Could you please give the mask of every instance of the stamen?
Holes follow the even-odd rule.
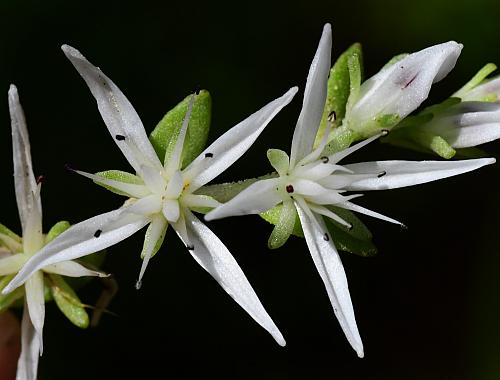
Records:
[[[323,236],[323,238],[325,241],[329,241],[330,239],[328,234],[326,232]]]
[[[36,180],[36,184],[43,184],[45,180],[45,176],[43,175],[41,175],[37,177]]]
[[[140,290],[140,289],[142,286],[142,281],[140,280],[138,280],[135,285],[136,290]]]
[[[73,168],[71,164],[66,163],[64,166],[65,169],[69,171],[75,171],[77,170]]]
[[[102,230],[98,229],[94,234],[94,236],[95,238],[99,238],[102,232]]]
[[[287,193],[293,193],[294,191],[294,189],[292,185],[287,185],[286,188]]]
[[[325,156],[323,156],[319,159],[321,159],[323,163],[328,163],[329,161],[329,157]]]
[[[194,245],[186,245],[186,248],[191,251],[194,250]]]
[[[387,174],[386,171],[384,171],[380,172],[377,176],[379,178],[380,178],[386,175]]]
[[[124,141],[126,138],[125,136],[117,134],[116,137],[115,135],[116,140],[120,141]]]
[[[333,111],[328,115],[327,120],[331,123],[335,122],[337,117],[335,111]]]
[[[205,157],[208,158],[212,158],[213,157],[213,153],[205,153]]]

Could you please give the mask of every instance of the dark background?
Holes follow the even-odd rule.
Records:
[[[342,253],[365,350],[365,359],[358,359],[343,336],[303,240],[294,237],[278,251],[269,251],[265,245],[272,227],[254,216],[218,221],[209,225],[231,250],[287,340],[286,348],[279,347],[270,336],[246,315],[192,259],[171,230],[160,253],[151,262],[141,292],[133,288],[139,269],[143,232],[110,249],[105,268],[114,273],[122,288],[109,309],[119,316],[105,315],[99,328],[82,331],[72,326],[52,304],[48,308],[44,333],[45,351],[40,363],[40,379],[114,379],[136,374],[137,378],[302,379],[500,379],[500,304],[499,167],[495,165],[474,173],[419,187],[367,194],[360,203],[406,223],[409,231],[366,217],[362,218],[373,231],[380,254],[370,259]],[[118,207],[124,199],[62,169],[67,162],[88,171],[129,168],[105,128],[87,88],[58,47],[65,42],[78,48],[118,84],[135,106],[149,133],[163,114],[198,85],[209,90],[213,97],[213,124],[210,141],[296,83],[303,89],[307,72],[325,22],[332,22],[334,37],[333,58],[355,41],[363,43],[367,76],[373,75],[393,55],[417,50],[452,38],[466,45],[455,70],[433,89],[431,101],[440,101],[456,90],[486,62],[500,63],[499,24],[500,3],[492,0],[460,1],[343,1],[235,2],[222,5],[213,2],[53,1],[2,0],[0,4],[0,87],[6,96],[0,105],[0,142],[2,223],[20,231],[13,189],[10,130],[6,97],[9,83],[17,84],[28,119],[35,171],[48,177],[43,189],[45,228],[62,219],[75,222]],[[240,179],[270,171],[264,152],[269,147],[288,149],[301,102],[301,94],[278,116],[248,153],[217,181]],[[351,160],[394,159],[422,159],[429,158],[375,143]],[[81,291],[81,300],[92,305],[99,292],[97,282]],[[485,146],[492,154],[499,153],[498,143]]]

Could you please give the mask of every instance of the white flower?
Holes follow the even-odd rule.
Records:
[[[42,210],[40,194],[41,184],[36,181],[33,173],[32,166],[29,139],[24,114],[20,104],[17,89],[12,85],[9,91],[9,105],[12,127],[14,175],[16,199],[22,228],[22,239],[6,231],[0,232],[0,241],[8,248],[8,252],[3,254],[0,260],[0,276],[9,276],[18,273],[24,264],[32,257],[36,257],[45,244],[45,238],[42,232]],[[107,276],[103,273],[87,269],[77,262],[65,260],[55,264],[42,265],[25,277],[24,292],[25,301],[22,322],[22,350],[18,363],[16,380],[36,380],[37,376],[38,358],[43,352],[42,335],[45,312],[44,285],[44,273],[53,273],[71,277],[92,276]],[[57,244],[60,240],[56,238],[53,243]]]
[[[4,291],[10,291],[24,282],[32,272],[46,265],[80,257],[104,248],[123,240],[148,224],[142,255],[143,261],[137,285],[139,287],[150,258],[159,249],[169,224],[173,228],[195,260],[223,287],[226,292],[282,345],[286,345],[283,337],[266,311],[237,263],[223,243],[191,211],[201,208],[213,208],[219,204],[214,199],[193,193],[224,171],[245,153],[275,115],[290,102],[297,91],[295,87],[279,98],[271,102],[225,133],[207,148],[185,168],[181,170],[181,157],[193,102],[192,99],[177,140],[171,141],[163,165],[159,160],[146,134],[141,121],[133,107],[114,83],[97,68],[90,63],[75,49],[65,45],[61,48],[88,85],[97,102],[102,117],[115,141],[137,174],[134,182],[107,179],[93,174],[77,172],[101,184],[111,187],[132,198],[130,205],[77,224],[61,235],[61,244],[49,244],[37,256],[30,260]]]
[[[205,218],[211,220],[228,216],[261,213],[279,204],[283,204],[280,220],[275,228],[281,230],[282,235],[290,235],[294,226],[296,211],[299,216],[309,250],[318,271],[324,283],[336,316],[349,342],[361,358],[364,354],[362,342],[357,327],[345,273],[339,256],[322,217],[330,218],[350,228],[351,226],[332,211],[330,205],[358,212],[393,223],[400,223],[395,220],[350,202],[359,195],[344,195],[344,191],[363,190],[380,190],[415,185],[467,172],[496,161],[492,158],[475,160],[444,162],[379,161],[339,166],[339,161],[380,136],[379,134],[337,153],[327,156],[322,156],[328,133],[317,148],[313,150],[313,142],[317,133],[326,98],[327,79],[330,66],[331,28],[326,24],[318,48],[309,72],[302,108],[293,137],[290,158],[282,150],[268,150],[268,158],[280,177],[257,181],[226,203],[209,212]],[[419,71],[420,78],[428,78],[429,74],[424,71]],[[431,66],[432,75],[436,77],[435,66]],[[374,98],[379,96],[373,91]]]
[[[453,148],[463,148],[472,147],[495,140],[500,138],[500,105],[496,103],[473,101],[464,101],[436,114],[429,122],[421,126],[416,126],[417,130],[429,131],[444,138]]]
[[[347,106],[345,119],[342,124],[353,130],[360,132],[362,136],[367,137],[371,136],[385,128],[390,128],[417,108],[428,97],[432,84],[441,80],[452,70],[461,51],[463,45],[451,41],[427,48],[390,63],[382,68],[378,73],[364,82],[359,89],[359,93],[351,93]]]

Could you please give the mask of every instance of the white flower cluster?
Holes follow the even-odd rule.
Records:
[[[266,155],[276,172],[264,179],[252,181],[224,200],[218,198],[205,186],[234,163],[247,151],[278,112],[291,102],[298,89],[294,87],[230,129],[186,164],[185,160],[194,106],[200,93],[188,97],[186,112],[168,141],[164,141],[165,155],[159,157],[146,133],[140,118],[123,93],[104,73],[73,48],[63,45],[62,50],[85,81],[97,103],[99,111],[112,137],[133,169],[134,173],[94,174],[73,170],[97,183],[128,198],[124,206],[76,224],[49,240],[42,233],[40,185],[33,175],[27,129],[16,88],[12,86],[9,92],[13,142],[16,197],[23,231],[22,238],[1,226],[0,243],[9,253],[0,259],[2,297],[13,294],[23,287],[24,305],[22,352],[18,365],[18,379],[36,380],[38,356],[42,351],[42,331],[44,319],[44,276],[51,274],[67,276],[106,276],[100,271],[88,268],[75,260],[112,246],[147,226],[142,254],[143,262],[136,284],[139,288],[150,259],[160,249],[169,224],[180,238],[189,253],[254,320],[269,332],[280,345],[285,346],[284,338],[264,308],[238,264],[224,244],[194,213],[206,213],[205,221],[231,216],[262,213],[272,209],[279,210],[271,240],[275,248],[284,244],[296,227],[297,216],[313,261],[323,281],[335,314],[349,342],[360,358],[365,354],[356,322],[345,272],[327,221],[331,220],[347,230],[354,225],[336,210],[342,209],[360,213],[394,223],[398,221],[352,202],[361,195],[353,192],[390,189],[416,185],[468,172],[495,162],[494,158],[447,161],[376,161],[342,165],[341,161],[350,154],[382,136],[390,142],[393,133],[399,140],[428,141],[414,138],[413,129],[445,139],[453,148],[471,147],[500,137],[500,110],[491,95],[500,93],[499,80],[480,83],[484,76],[456,94],[452,105],[441,107],[416,128],[405,126],[405,121],[414,117],[416,122],[424,116],[410,116],[428,96],[432,84],[444,78],[453,68],[462,48],[460,44],[448,42],[394,59],[375,75],[362,83],[355,55],[347,58],[349,91],[341,119],[338,110],[327,109],[331,97],[329,81],[335,80],[331,66],[332,27],[326,24],[307,78],[302,107],[292,138],[290,154],[271,148]],[[338,130],[349,131],[351,138],[342,150],[331,149],[339,135]],[[216,185],[223,192],[226,185]]]

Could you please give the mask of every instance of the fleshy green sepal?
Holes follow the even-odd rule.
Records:
[[[83,305],[74,291],[64,280],[61,276],[54,274],[48,274],[49,284],[53,298],[61,312],[76,326],[82,328],[87,328],[89,324],[89,317]]]
[[[65,231],[70,227],[70,223],[66,221],[61,221],[57,223],[50,229],[45,238],[45,243],[47,244],[53,240],[58,236]]]

